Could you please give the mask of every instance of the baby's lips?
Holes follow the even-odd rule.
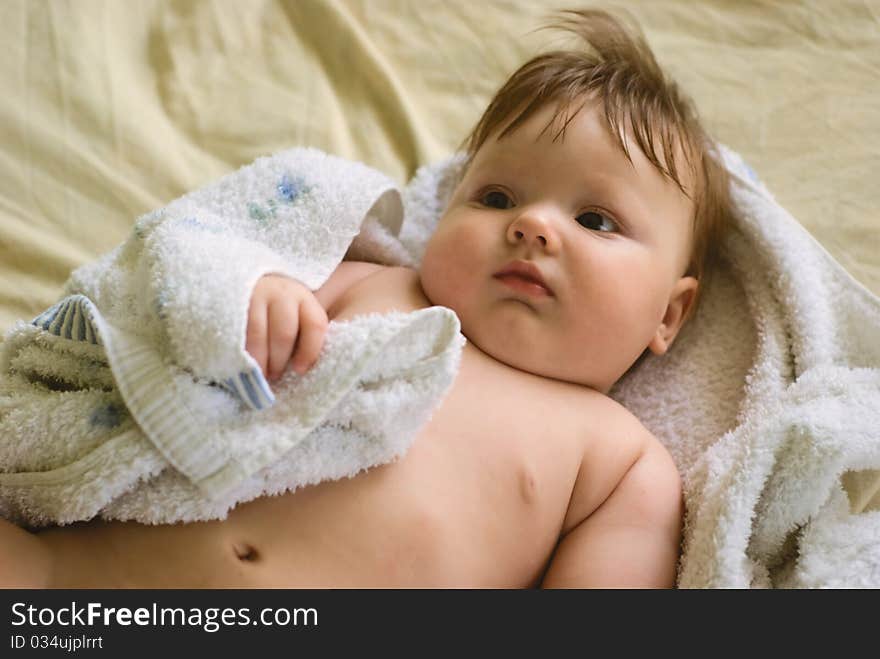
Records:
[[[529,261],[519,260],[513,260],[493,275],[494,278],[504,281],[516,288],[521,288],[526,292],[537,292],[542,291],[549,296],[555,296],[552,290],[546,282],[540,269],[533,263]]]

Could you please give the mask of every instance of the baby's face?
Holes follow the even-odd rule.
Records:
[[[501,141],[492,135],[479,150],[457,188],[426,249],[420,273],[422,288],[432,303],[454,309],[470,342],[497,360],[533,374],[586,385],[605,393],[646,348],[663,354],[677,332],[698,284],[692,277],[683,277],[689,259],[693,206],[676,185],[663,177],[630,139],[631,164],[610,133],[596,104],[589,102],[567,126],[564,138],[553,142],[555,125],[542,133],[555,108],[542,108]]]

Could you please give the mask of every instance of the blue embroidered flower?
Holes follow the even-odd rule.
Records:
[[[214,234],[222,233],[224,231],[222,227],[219,227],[211,223],[206,223],[193,216],[175,220],[181,228],[191,229]]]
[[[261,222],[265,222],[268,214],[266,212],[262,207],[257,204],[253,202],[249,202],[248,207],[248,211],[251,218]]]
[[[114,428],[122,423],[122,411],[115,404],[111,403],[95,409],[90,416],[89,423],[94,427]]]
[[[277,198],[268,198],[263,205],[253,201],[248,203],[248,213],[251,218],[261,223],[265,223],[270,219],[276,219],[278,210],[281,206],[295,203],[305,194],[309,192],[310,188],[302,177],[292,178],[285,173],[276,184]]]
[[[300,195],[308,190],[304,180],[300,177],[291,180],[285,173],[282,177],[277,186],[278,195],[281,200],[287,203],[293,203]]]
[[[180,225],[183,227],[194,228],[198,229],[202,227],[201,223],[194,217],[187,217],[180,221]]]

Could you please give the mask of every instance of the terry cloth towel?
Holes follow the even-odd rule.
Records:
[[[406,314],[370,315],[330,325],[319,363],[303,378],[289,372],[273,393],[244,346],[249,295],[259,277],[274,272],[297,279],[312,289],[319,288],[350,249],[379,262],[407,263],[408,256],[397,238],[402,219],[401,196],[389,179],[368,167],[309,149],[295,149],[263,158],[138,220],[129,239],[104,257],[75,271],[66,284],[66,297],[30,323],[19,322],[6,334],[0,365],[0,516],[31,527],[101,517],[154,523],[222,518],[237,502],[351,474],[402,455],[455,378],[463,340],[455,313],[439,306]]]
[[[880,468],[880,300],[857,282],[780,206],[738,155],[722,147],[721,158],[731,173],[736,220],[723,245],[724,265],[705,285],[702,304],[666,356],[645,358],[614,387],[610,394],[627,407],[668,447],[682,473],[686,499],[686,524],[678,584],[682,587],[880,587],[880,511],[862,512],[880,485],[876,469]],[[400,236],[417,261],[458,177],[464,157],[460,156],[421,169],[404,193],[405,221]]]

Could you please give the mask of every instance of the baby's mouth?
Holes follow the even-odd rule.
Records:
[[[518,260],[510,263],[492,276],[513,290],[535,297],[550,297],[554,295],[550,287],[546,284],[540,271],[535,265],[527,261]]]

